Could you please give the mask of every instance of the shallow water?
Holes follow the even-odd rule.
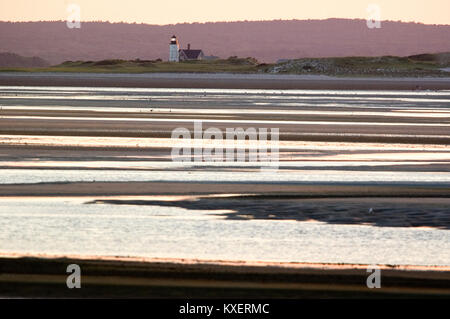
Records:
[[[434,92],[265,90],[145,89],[107,88],[0,87],[0,120],[34,122],[38,124],[21,135],[0,135],[0,185],[13,184],[91,182],[148,182],[173,181],[186,183],[199,182],[234,182],[278,184],[337,184],[450,186],[450,151],[448,145],[392,143],[323,142],[301,141],[301,134],[364,137],[448,138],[450,134],[450,91]],[[8,198],[0,197],[0,252],[97,255],[275,261],[439,265],[450,265],[450,231],[435,228],[376,227],[362,224],[348,225],[319,222],[259,219],[241,220],[224,217],[231,211],[223,209],[188,209],[173,205],[130,205],[90,204],[86,202],[104,198]],[[39,123],[57,125],[64,128],[64,123],[82,123],[95,128],[98,121],[112,123],[123,122],[137,129],[178,122],[188,126],[197,115],[215,116],[203,122],[241,125],[253,123],[257,126],[269,124],[326,128],[324,132],[289,132],[300,137],[298,141],[281,141],[280,170],[258,170],[242,163],[189,163],[183,165],[170,161],[170,148],[176,143],[166,138],[101,137],[75,136],[79,127],[74,126],[74,136],[39,136]],[[446,219],[445,203],[432,208]],[[139,118],[145,112],[159,114],[160,118]],[[357,131],[332,131],[349,126]],[[111,112],[122,112],[121,118],[112,116]],[[22,113],[3,113],[33,111],[33,116]],[[362,131],[368,126],[376,127],[371,131]],[[415,210],[413,204],[401,208]],[[425,202],[421,207],[420,215],[427,207]],[[338,213],[345,208],[334,205]],[[67,113],[51,114],[52,110]],[[397,126],[398,131],[386,131]]]
[[[214,215],[209,211],[188,210],[174,207],[91,204],[84,204],[91,199],[34,199],[9,199],[0,201],[0,251],[5,252],[121,256],[134,256],[172,258],[195,258],[206,259],[303,262],[406,264],[423,265],[450,265],[450,231],[418,228],[399,228],[327,224],[318,222],[308,222],[261,220],[230,220]]]
[[[27,169],[1,169],[0,184],[54,183],[59,182],[153,182],[163,181],[167,182],[171,181],[182,182],[239,182],[270,183],[359,183],[369,184],[378,183],[403,184],[428,183],[432,185],[442,184],[446,185],[450,184],[450,172],[422,172],[418,174],[414,172],[395,172],[347,171],[332,170],[322,171],[298,170],[292,171],[264,170],[248,172],[236,171],[210,171],[186,170],[174,172],[170,171],[162,171],[110,170],[86,170],[82,169],[74,170],[59,169],[55,170]]]

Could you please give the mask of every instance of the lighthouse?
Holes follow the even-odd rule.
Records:
[[[169,61],[170,62],[179,62],[179,44],[177,39],[175,35],[171,38],[170,46]]]

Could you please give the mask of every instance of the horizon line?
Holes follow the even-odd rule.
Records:
[[[191,24],[189,25],[197,24],[201,24],[230,23],[241,23],[264,22],[276,22],[311,21],[343,20],[362,21],[367,21],[367,19],[361,18],[332,18],[316,19],[274,19],[252,20],[241,20],[219,21],[189,22],[181,22],[166,24],[154,24],[143,22],[127,22],[123,21],[95,20],[91,20],[79,21],[82,23],[98,23],[121,24],[128,24],[133,25],[135,24],[153,26],[161,26],[159,27],[170,26],[182,25]],[[390,22],[410,24],[417,24],[435,26],[450,26],[450,24],[428,23],[417,21],[389,20],[381,20],[382,23]],[[30,23],[53,22],[67,22],[67,20],[34,20],[20,21],[4,20],[0,20],[0,23]]]

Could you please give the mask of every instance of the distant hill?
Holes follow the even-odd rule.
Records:
[[[0,52],[0,67],[45,67],[50,65],[50,63],[39,57],[26,57],[18,55],[18,54],[6,52]]]
[[[425,53],[450,52],[450,25],[430,25],[389,21],[383,22],[380,29],[368,29],[365,20],[335,19],[325,20],[285,20],[253,22],[230,22],[182,24],[159,26],[155,25],[97,22],[81,23],[81,29],[68,29],[65,22],[22,22],[18,23],[0,22],[0,51],[14,52],[26,56],[39,56],[53,64],[65,61],[115,59],[167,59],[169,38],[175,33],[184,48],[189,42],[194,49],[199,48],[203,49],[206,55],[212,55],[224,58],[231,56],[254,57],[263,62],[272,62],[282,59],[313,57],[376,56],[392,55],[397,56],[407,56]]]

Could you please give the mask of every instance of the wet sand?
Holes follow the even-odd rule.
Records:
[[[297,124],[235,123],[245,130],[250,127],[267,128],[269,130],[273,127],[278,127],[281,133],[279,137],[283,140],[293,140],[339,142],[395,143],[434,144],[450,144],[450,139],[447,135],[450,128],[439,123],[424,125],[419,123],[412,125],[398,126],[365,124],[347,126],[343,125],[334,125],[333,127],[311,123]],[[66,117],[64,120],[53,115],[54,119],[46,119],[32,118],[30,113],[30,119],[16,118],[3,111],[0,120],[0,134],[9,135],[28,135],[69,136],[102,136],[148,138],[170,138],[172,131],[179,127],[193,127],[193,121],[187,123],[174,119],[167,123],[161,123],[151,118],[144,123],[133,123],[133,121],[120,120],[112,122],[99,119],[94,121],[87,119]],[[213,120],[203,121],[205,126],[209,125],[225,132],[226,128],[234,124],[223,124]],[[415,136],[410,133],[415,130],[420,130],[420,134]],[[358,119],[354,117],[355,124]],[[382,130],[383,134],[378,133]]]
[[[446,231],[450,228],[449,209],[450,205],[449,96],[442,92],[397,93],[381,91],[374,96],[368,93],[312,93],[202,92],[122,92],[118,89],[111,92],[85,92],[86,88],[76,91],[65,88],[60,92],[40,88],[5,89],[0,99],[0,200],[36,198],[86,197],[86,205],[127,205],[137,207],[153,206],[182,208],[188,211],[207,210],[229,220],[281,220],[305,223],[312,221],[341,225],[362,225],[374,227],[423,227]],[[367,290],[365,265],[317,265],[268,263],[255,265],[248,261],[237,264],[221,261],[175,260],[107,260],[95,256],[87,260],[79,256],[40,258],[11,258],[4,256],[0,261],[0,296],[147,297],[342,297],[449,296],[449,268],[413,267],[402,269],[383,266],[386,276],[382,290]],[[244,176],[261,174],[257,168],[241,166],[215,166],[205,163],[197,167],[172,166],[170,156],[172,142],[168,139],[174,127],[185,126],[191,128],[194,119],[204,119],[204,127],[278,127],[281,132],[279,176],[310,176],[310,183],[284,180],[256,181]],[[19,85],[111,85],[153,87],[203,87],[338,88],[342,87],[380,89],[449,88],[449,81],[444,79],[349,80],[245,78],[238,81],[232,76],[224,79],[192,81],[191,75],[183,79],[132,76],[94,75],[87,80],[84,75],[16,75],[0,74],[0,84]],[[65,266],[70,263],[81,263],[86,275],[86,289],[74,293],[65,288]],[[171,180],[142,180],[105,181],[106,174],[116,175],[125,170],[144,174],[172,174]],[[201,180],[182,181],[181,177],[205,171],[212,176],[237,176],[241,182]],[[164,201],[145,198],[154,195],[192,196],[193,198]],[[70,177],[64,182],[41,182],[43,177],[51,179],[63,173]],[[96,171],[95,181],[80,181],[76,178],[91,171]],[[8,180],[15,173],[24,181]],[[270,111],[269,115],[250,110]],[[33,169],[47,175],[38,175]],[[329,175],[329,180],[319,180]]]
[[[312,198],[367,197],[398,197],[402,198],[415,197],[448,197],[450,189],[448,186],[441,186],[387,185],[347,185],[343,184],[333,185],[289,185],[265,183],[258,184],[250,183],[208,183],[158,182],[89,182],[85,183],[77,182],[69,183],[55,183],[21,184],[0,185],[1,196],[88,196],[93,195],[97,196],[160,195],[198,195],[221,194],[243,194],[267,196],[271,198],[284,197]]]
[[[177,73],[171,74],[132,74],[58,73],[0,73],[0,85],[33,86],[74,86],[107,87],[176,88],[210,88],[233,89],[293,89],[368,90],[414,90],[418,89],[429,90],[450,90],[450,78],[363,78],[293,75],[247,74],[181,74]]]
[[[288,263],[269,263],[247,261],[235,262],[204,260],[125,258],[116,258],[96,256],[47,256],[2,255],[0,259],[0,296],[17,297],[85,297],[96,298],[100,297],[175,298],[336,298],[411,298],[448,297],[450,293],[450,273],[448,267],[426,267],[408,266],[402,267],[380,266],[382,277],[382,287],[378,289],[367,289],[366,282],[368,265]],[[66,289],[66,267],[70,264],[78,264],[82,270],[82,289]]]
[[[36,183],[12,180],[0,183],[0,196],[113,196],[102,200],[115,201],[117,196],[184,195],[242,195],[238,202],[215,199],[201,199],[194,203],[173,202],[175,206],[189,209],[234,210],[227,218],[243,216],[259,219],[317,220],[340,223],[411,227],[433,227],[447,229],[450,223],[446,206],[450,191],[450,111],[447,107],[450,97],[446,92],[427,92],[405,93],[386,91],[376,93],[366,92],[256,91],[152,90],[102,89],[92,91],[88,88],[6,88],[1,102],[0,123],[0,168],[11,173],[11,169],[32,174],[30,169],[47,171],[49,177],[35,178]],[[280,132],[279,179],[256,179],[261,174],[257,168],[243,165],[214,165],[207,163],[196,166],[171,166],[170,152],[175,142],[170,138],[173,128],[184,127],[193,130],[193,120],[203,120],[203,130],[211,126],[225,131],[227,127],[279,128]],[[114,175],[126,170],[145,173],[153,172],[161,177],[146,180],[105,181],[101,174],[109,172]],[[208,179],[205,174],[191,180],[181,180],[181,172],[205,172],[212,176],[241,176],[238,182]],[[100,176],[92,181],[69,179],[70,171],[88,172],[97,169]],[[347,176],[358,176],[375,176],[376,180],[346,181]],[[284,177],[309,174],[312,178],[292,182]],[[68,181],[47,181],[64,172]],[[113,204],[146,205],[142,202],[131,200]],[[135,75],[130,78],[157,79],[157,75]],[[403,180],[387,179],[390,174],[404,174]],[[327,174],[342,174],[341,178],[318,179]],[[161,180],[163,172],[172,173],[170,180]],[[435,178],[426,183],[414,175]],[[384,198],[384,202],[375,206],[376,198]],[[108,79],[121,78],[115,75],[104,75]],[[380,213],[369,215],[370,207]],[[257,80],[259,76],[247,75],[248,79]],[[104,79],[99,75],[91,75],[95,79]],[[245,179],[243,173],[256,178]],[[203,75],[214,79],[221,76]],[[403,207],[395,203],[399,198]],[[162,202],[156,204],[162,206],[170,205]],[[72,79],[68,74],[60,77]],[[198,78],[186,74],[189,79]]]

